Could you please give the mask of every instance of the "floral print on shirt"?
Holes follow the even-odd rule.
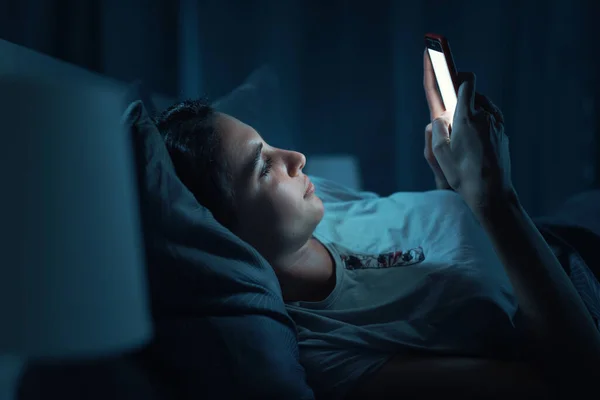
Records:
[[[345,249],[341,249],[339,246],[335,246],[338,251],[346,269],[350,270],[365,269],[381,269],[385,268],[406,266],[416,264],[422,262],[425,258],[422,246],[407,250],[398,250],[375,255],[352,253]]]

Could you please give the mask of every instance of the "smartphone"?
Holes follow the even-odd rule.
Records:
[[[458,88],[457,76],[457,72],[448,41],[445,37],[436,34],[428,33],[425,37],[426,48],[431,61],[436,80],[445,109],[450,113],[452,119],[456,108]]]

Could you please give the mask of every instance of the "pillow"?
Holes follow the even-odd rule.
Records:
[[[129,105],[138,100],[142,101],[143,104],[147,112],[151,117],[157,115],[158,110],[152,99],[152,95],[144,83],[140,80],[136,80],[128,86],[124,98],[124,104]]]
[[[241,85],[226,95],[213,102],[213,106],[216,110],[230,115],[250,125],[257,130],[268,143],[277,147],[290,149],[295,148],[293,133],[290,129],[292,125],[286,119],[286,98],[282,93],[282,89],[276,72],[270,65],[263,65],[252,72]]]
[[[270,265],[252,248],[218,223],[208,210],[198,204],[193,196],[178,179],[161,136],[139,100],[130,105],[125,114],[125,123],[130,127],[136,156],[141,208],[156,338],[144,354],[150,368],[169,390],[167,398],[216,398],[311,399],[314,395],[307,384],[304,370],[300,364],[295,326],[286,311],[277,279]]]

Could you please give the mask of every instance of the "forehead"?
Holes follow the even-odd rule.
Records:
[[[226,114],[219,113],[217,116],[217,128],[220,133],[223,153],[231,172],[234,177],[240,177],[243,172],[245,165],[252,160],[256,146],[263,141],[260,135],[250,126]]]

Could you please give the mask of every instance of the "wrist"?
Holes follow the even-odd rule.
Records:
[[[506,214],[521,209],[520,201],[515,190],[512,188],[485,197],[485,198],[476,202],[467,203],[475,215],[482,223],[490,222],[496,219],[503,218]]]

